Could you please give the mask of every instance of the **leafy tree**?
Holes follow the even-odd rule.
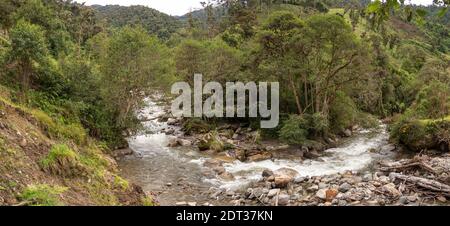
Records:
[[[15,64],[18,70],[19,80],[21,84],[22,94],[25,97],[27,91],[34,76],[34,64],[45,64],[48,56],[48,52],[43,29],[40,26],[32,24],[21,19],[12,29],[10,34],[11,44],[11,48],[9,52],[9,58],[10,62]]]

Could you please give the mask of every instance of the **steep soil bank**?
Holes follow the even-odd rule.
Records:
[[[0,205],[148,205],[152,205],[152,199],[147,197],[140,187],[130,183],[118,176],[118,168],[116,162],[105,153],[101,145],[90,139],[79,125],[62,125],[41,111],[20,106],[11,102],[7,90],[1,87],[0,97]]]

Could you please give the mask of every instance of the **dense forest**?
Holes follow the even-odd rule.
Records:
[[[0,204],[20,202],[24,204],[53,205],[59,204],[57,196],[72,187],[62,202],[73,204],[152,204],[151,199],[116,174],[115,167],[108,157],[110,151],[127,146],[126,138],[142,128],[135,112],[144,106],[144,98],[156,92],[170,94],[170,85],[177,81],[192,82],[194,73],[202,73],[204,80],[225,83],[234,81],[279,82],[281,121],[276,129],[258,129],[260,119],[242,118],[225,121],[246,123],[259,132],[262,139],[276,139],[291,145],[312,146],[326,142],[356,125],[366,128],[377,127],[380,118],[388,122],[392,141],[418,152],[424,149],[450,150],[450,24],[447,0],[434,2],[438,5],[428,7],[404,5],[403,1],[331,0],[322,1],[222,0],[205,2],[202,10],[191,12],[181,17],[173,17],[143,6],[87,6],[67,0],[1,0],[0,5],[0,160]],[[223,119],[184,119],[184,129],[191,131],[207,128],[212,131]],[[23,179],[13,169],[28,163],[17,163],[19,156],[29,156],[29,172],[37,170],[42,173]],[[77,201],[75,193],[82,190],[83,196],[88,198]],[[20,119],[25,117],[27,125],[19,125]],[[51,183],[65,186],[50,186]],[[22,135],[15,134],[22,129]]]

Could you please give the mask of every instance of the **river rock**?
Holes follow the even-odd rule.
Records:
[[[290,168],[281,168],[277,170],[272,173],[276,176],[280,176],[283,175],[288,176],[293,178],[297,176],[298,176],[299,173],[295,170]]]
[[[274,181],[276,189],[277,188],[285,188],[287,187],[289,183],[293,181],[293,178],[286,175],[278,175],[280,176],[275,176]]]
[[[204,163],[203,162],[203,166],[210,168],[214,168],[220,166],[222,166],[222,164],[219,160],[213,159],[206,159]]]
[[[319,198],[319,199],[326,200],[327,196],[327,189],[321,189],[316,192],[315,196]]]
[[[286,188],[289,183],[293,182],[294,178],[298,175],[298,172],[295,170],[288,168],[282,168],[275,171],[274,172],[274,177],[275,187],[278,188]]]
[[[228,172],[225,172],[221,174],[220,173],[219,177],[224,180],[229,181],[231,181],[235,179],[233,175],[234,174],[232,174]]]
[[[262,172],[262,176],[265,178],[267,178],[274,175],[274,172],[270,170],[267,169]]]
[[[308,193],[309,192],[314,192],[319,190],[319,189],[318,185],[313,185],[307,188]]]
[[[346,183],[344,183],[340,185],[338,190],[341,192],[345,193],[345,192],[349,191],[352,187],[351,185],[345,182]]]
[[[271,198],[277,195],[280,191],[280,189],[273,189],[268,192],[267,197]]]
[[[238,149],[234,150],[234,152],[235,158],[242,162],[246,161],[246,151],[243,149]]]
[[[278,205],[281,206],[285,206],[289,204],[290,196],[286,194],[281,194],[280,196],[279,194],[278,201]]]
[[[326,199],[327,201],[331,201],[338,195],[339,191],[336,189],[328,189],[326,192]]]
[[[179,139],[178,142],[178,144],[185,147],[188,146],[192,146],[192,141],[183,139]]]
[[[250,156],[247,159],[247,161],[251,162],[255,162],[267,160],[272,158],[272,154],[268,152],[261,152],[261,153]]]
[[[172,138],[169,138],[167,146],[170,147],[175,147],[179,146],[178,139],[179,138],[174,137],[170,137]]]
[[[129,148],[124,148],[126,149],[121,149],[113,151],[112,155],[114,156],[112,157],[119,158],[125,156],[131,155],[135,152],[133,150]]]
[[[321,156],[316,150],[311,150],[309,151],[304,153],[304,156],[309,159],[313,159],[318,158]]]
[[[167,125],[176,125],[178,121],[177,119],[173,118],[169,118],[167,121]]]
[[[351,137],[352,135],[352,131],[349,129],[347,129],[343,131],[343,135],[347,137]]]

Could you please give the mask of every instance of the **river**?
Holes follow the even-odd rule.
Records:
[[[178,202],[184,201],[201,203],[208,203],[216,205],[229,205],[226,201],[210,200],[209,195],[211,189],[235,190],[244,188],[254,180],[259,180],[264,169],[276,170],[282,168],[290,168],[296,170],[300,177],[328,175],[348,171],[369,171],[373,162],[378,159],[385,157],[389,154],[374,153],[370,150],[380,149],[388,144],[388,134],[384,125],[372,130],[359,130],[353,137],[346,139],[339,147],[326,150],[323,157],[312,160],[302,160],[284,155],[282,158],[257,162],[242,162],[238,161],[224,164],[225,169],[234,175],[235,179],[231,181],[221,180],[213,174],[208,174],[208,169],[203,166],[203,162],[212,157],[199,152],[195,149],[187,147],[171,148],[167,147],[170,137],[181,134],[178,128],[173,128],[175,131],[174,135],[166,135],[163,131],[169,128],[166,122],[159,122],[157,118],[165,113],[164,108],[147,99],[147,107],[140,112],[140,117],[150,119],[142,123],[146,131],[128,139],[130,148],[135,151],[136,155],[124,157],[119,162],[122,173],[126,178],[139,185],[146,191],[151,191],[157,194],[160,205],[174,205]]]

